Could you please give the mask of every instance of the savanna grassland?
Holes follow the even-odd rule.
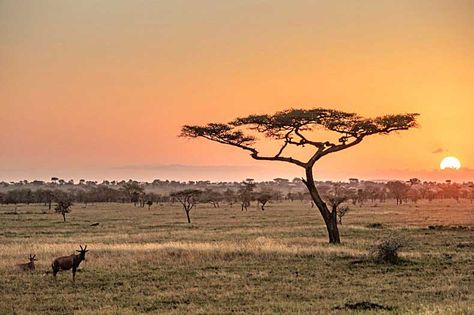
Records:
[[[179,204],[158,204],[149,209],[120,203],[75,204],[65,224],[60,216],[41,205],[0,205],[0,314],[139,314],[143,313],[202,314],[255,313],[345,314],[356,311],[336,308],[345,304],[367,301],[387,306],[388,310],[373,310],[372,313],[417,314],[474,314],[474,205],[468,202],[438,201],[398,206],[391,202],[381,205],[354,206],[344,219],[341,229],[342,245],[327,245],[326,232],[318,214],[307,203],[296,202],[270,203],[263,212],[254,205],[244,213],[238,205],[216,207],[201,205],[191,211],[192,224],[185,223],[185,214]],[[395,265],[376,263],[367,258],[368,248],[378,240],[390,235],[404,236],[407,244],[401,251],[402,262]],[[71,272],[60,273],[56,282],[48,271],[54,257],[72,254],[80,245],[88,244],[87,262],[83,262],[73,285]],[[15,270],[15,263],[26,262],[30,253],[37,254],[36,272]]]

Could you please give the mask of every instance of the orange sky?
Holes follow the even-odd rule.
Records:
[[[111,1],[28,1],[2,0],[0,7],[0,180],[10,180],[58,177],[95,179],[132,178],[148,180],[156,178],[193,179],[227,179],[291,177],[303,175],[298,168],[277,163],[252,161],[244,151],[200,140],[177,139],[181,125],[230,120],[246,114],[272,112],[290,107],[330,107],[372,116],[388,113],[419,112],[421,128],[396,135],[370,137],[359,146],[323,159],[317,166],[316,177],[324,179],[345,179],[352,177],[377,179],[417,177],[442,180],[448,177],[463,180],[474,180],[474,141],[472,137],[474,109],[474,1],[269,1]],[[457,155],[465,169],[453,175],[436,171],[442,156]]]

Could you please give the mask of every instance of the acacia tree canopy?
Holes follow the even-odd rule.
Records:
[[[252,115],[236,119],[228,123],[210,123],[204,126],[186,125],[182,127],[181,136],[193,138],[202,137],[220,143],[235,146],[250,152],[253,158],[259,160],[268,160],[289,162],[305,168],[310,167],[323,156],[351,147],[359,143],[367,136],[378,134],[388,134],[395,131],[406,130],[417,126],[416,119],[418,114],[414,113],[382,116],[374,118],[365,118],[353,113],[348,113],[336,110],[319,108],[311,109],[291,109],[278,112],[273,115]],[[266,137],[276,140],[282,140],[282,145],[276,154],[271,156],[261,156],[255,147],[256,137],[245,133],[245,129],[255,131],[262,134]],[[298,146],[304,146],[309,145],[315,147],[315,152],[308,161],[302,161],[289,157],[284,156],[284,151],[289,145]],[[340,134],[337,142],[309,139],[308,132],[318,128],[326,129]]]
[[[337,209],[330,209],[321,197],[314,182],[313,173],[313,165],[324,156],[349,148],[360,143],[367,136],[378,134],[387,134],[398,131],[410,129],[417,126],[416,118],[419,114],[413,113],[381,116],[374,118],[365,118],[353,113],[349,113],[336,110],[319,108],[311,109],[290,109],[278,112],[272,115],[252,115],[236,119],[228,123],[210,123],[204,126],[186,125],[182,127],[181,136],[193,138],[202,137],[212,141],[237,147],[249,151],[252,158],[260,160],[289,162],[305,169],[306,179],[302,179],[314,202],[318,208],[325,222],[328,232],[330,243],[341,243],[337,223]],[[267,138],[281,141],[281,146],[274,155],[261,155],[255,146],[257,138],[248,132],[263,134]],[[314,152],[306,162],[286,155],[285,149],[290,146],[302,147],[310,146],[314,147]],[[310,138],[311,132],[319,129],[328,130],[338,134],[337,142]]]

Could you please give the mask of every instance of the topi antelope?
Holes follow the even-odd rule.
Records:
[[[30,270],[31,271],[35,270],[35,263],[33,262],[37,261],[36,256],[37,255],[31,255],[30,253],[29,257],[29,261],[28,263],[18,264],[17,265],[18,268],[24,271]]]
[[[52,265],[53,274],[56,279],[56,274],[61,270],[68,270],[72,268],[73,278],[73,283],[75,280],[75,274],[77,269],[82,261],[85,260],[85,255],[88,250],[86,250],[87,246],[86,244],[83,248],[80,244],[80,250],[76,250],[80,253],[78,254],[73,254],[69,256],[65,256],[56,258],[53,262]]]

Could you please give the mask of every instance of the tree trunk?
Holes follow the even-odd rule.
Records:
[[[190,216],[189,214],[190,210],[185,210],[187,218],[187,222],[190,223],[191,223]]]
[[[63,222],[66,222],[66,214],[64,213],[62,213],[63,218]]]
[[[340,237],[338,228],[337,223],[337,213],[334,211],[331,213],[326,204],[321,198],[317,189],[315,185],[311,166],[306,169],[306,179],[304,182],[307,187],[315,205],[317,206],[324,221],[328,232],[329,243],[334,244],[340,244]]]

